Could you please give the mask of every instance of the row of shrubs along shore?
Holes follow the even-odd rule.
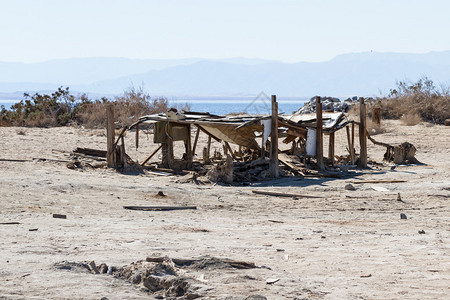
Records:
[[[110,104],[114,105],[115,115],[115,119],[119,126],[128,126],[144,115],[168,111],[169,107],[169,101],[164,97],[151,98],[149,94],[145,93],[142,88],[136,88],[132,87],[125,91],[122,96],[116,97],[113,101],[104,97],[100,99],[90,100],[85,93],[77,97],[71,94],[68,87],[64,88],[60,87],[58,90],[50,94],[41,94],[37,93],[33,95],[24,94],[24,99],[13,105],[9,111],[2,105],[0,113],[0,126],[48,127],[53,126],[79,125],[88,128],[104,128],[106,125],[106,106]],[[184,110],[190,110],[189,104],[186,104],[176,108]]]
[[[106,105],[112,103],[115,107],[115,118],[120,126],[127,126],[136,121],[138,117],[148,114],[166,112],[170,107],[168,100],[164,98],[152,98],[141,88],[130,88],[124,92],[122,96],[116,97],[113,101],[106,98],[91,100],[85,94],[76,97],[69,92],[69,88],[61,88],[50,94],[41,94],[37,93],[33,95],[25,94],[23,100],[13,105],[9,111],[1,106],[0,117],[0,126],[16,126],[39,127],[75,125],[81,125],[87,128],[96,128],[105,127],[106,119]],[[398,82],[396,88],[390,90],[389,94],[377,98],[370,104],[369,108],[377,106],[381,108],[382,119],[402,119],[406,125],[414,125],[420,122],[424,121],[436,124],[444,124],[445,120],[450,118],[450,88],[443,86],[437,87],[432,81],[425,77],[413,83],[409,82]],[[190,105],[186,104],[182,107],[178,107],[179,110],[190,110]]]

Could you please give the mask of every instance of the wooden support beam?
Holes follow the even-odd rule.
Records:
[[[168,122],[166,125],[165,132],[163,135],[162,150],[162,163],[165,168],[173,168],[174,157],[173,146],[173,144],[172,123]]]
[[[262,191],[256,190],[252,190],[252,193],[262,195],[273,196],[278,197],[297,198],[325,198],[321,196],[306,195],[296,194],[278,192]]]
[[[198,124],[198,128],[200,128],[200,130],[206,134],[211,138],[211,137],[215,140],[220,143],[222,141],[216,137],[215,136],[211,134],[199,125]]]
[[[198,141],[200,131],[201,131],[198,125],[197,124],[197,129],[195,139],[194,137],[194,142],[192,150],[192,155],[194,158],[195,154],[196,148]]]
[[[356,123],[352,122],[351,143],[351,162],[353,166],[355,163],[355,124]]]
[[[381,108],[379,107],[375,107],[373,110],[372,115],[372,119],[373,123],[377,125],[379,127],[381,124]]]
[[[192,167],[193,156],[192,152],[191,137],[191,126],[189,123],[188,128],[188,132],[187,139],[185,143],[186,155],[186,160],[188,161],[188,165],[186,166],[188,169]]]
[[[140,165],[143,166],[159,151],[162,147],[162,144],[160,145],[145,159]]]
[[[360,98],[360,121],[359,128],[360,150],[360,155],[359,166],[363,168],[367,168],[367,147],[366,126],[366,106],[364,100],[364,98]]]
[[[263,161],[265,158],[266,154],[266,150],[264,138],[264,134],[265,128],[264,123],[260,122],[263,124],[261,124],[262,128],[261,143],[261,155],[260,157]]]
[[[320,170],[324,170],[325,168],[324,162],[323,159],[323,132],[322,111],[322,104],[321,99],[318,95],[316,98],[316,154],[317,164]]]
[[[135,131],[136,135],[135,138],[135,145],[137,150],[139,146],[139,124],[136,124],[135,128],[136,132]]]
[[[107,131],[107,166],[110,167],[114,168],[116,166],[115,162],[116,162],[115,158],[114,147],[115,134],[114,117],[114,108],[113,104],[108,104],[106,108],[107,120],[107,125],[106,123]]]
[[[272,176],[276,178],[279,177],[279,172],[278,149],[278,104],[276,100],[276,96],[272,95],[271,99],[272,109],[271,144],[271,148],[269,165],[269,169]]]
[[[354,149],[352,141],[352,137],[350,135],[350,130],[349,126],[346,126],[347,139],[348,143],[348,149],[350,157],[350,160],[351,164],[354,164]]]
[[[230,154],[235,161],[237,159],[231,147],[228,142],[225,141],[225,145]]]
[[[208,135],[208,139],[207,146],[205,149],[207,151],[204,151],[203,156],[203,163],[208,164],[210,163],[210,155],[211,143],[212,139],[211,135]]]
[[[335,132],[331,132],[329,135],[329,159],[332,166],[334,166],[334,162],[335,146]]]

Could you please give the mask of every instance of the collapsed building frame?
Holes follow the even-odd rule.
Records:
[[[359,122],[347,120],[343,112],[322,112],[321,97],[316,97],[316,113],[303,115],[279,115],[277,97],[272,94],[271,101],[272,115],[252,115],[244,114],[221,116],[200,112],[186,112],[182,114],[174,110],[164,113],[154,114],[141,117],[128,128],[123,128],[116,141],[114,134],[114,113],[112,107],[107,108],[107,163],[109,167],[123,167],[127,164],[123,137],[126,130],[136,129],[136,148],[139,144],[139,124],[153,124],[153,142],[160,145],[139,165],[144,166],[160,149],[162,153],[161,166],[166,169],[177,170],[188,170],[192,168],[200,132],[208,136],[207,146],[203,150],[203,164],[209,164],[211,156],[210,150],[212,139],[222,143],[225,155],[229,164],[231,160],[238,161],[253,161],[258,160],[268,164],[269,176],[275,178],[280,176],[279,162],[297,176],[306,176],[309,170],[300,167],[295,155],[299,149],[308,157],[316,160],[316,168],[321,173],[335,166],[335,133],[339,130],[346,128],[348,148],[348,160],[351,165],[357,163],[359,167],[367,168],[367,139],[378,145],[387,147],[385,159],[396,162],[405,161],[406,156],[412,159],[415,153],[414,146],[408,148],[408,152],[401,148],[398,152],[396,147],[375,141],[369,134],[366,127],[366,102],[360,97],[360,118]],[[177,140],[183,142],[185,151],[181,159],[175,159],[174,154],[174,144]],[[355,151],[355,125],[359,126],[359,137],[360,153],[358,159]],[[289,151],[280,151],[278,147],[278,137],[284,137],[283,143],[292,145]],[[323,141],[324,135],[328,135],[329,139],[328,157],[324,159],[323,150]],[[192,127],[198,128],[192,143]],[[240,149],[234,152],[229,144],[237,145]],[[232,177],[225,181],[232,182]],[[257,138],[261,138],[261,142],[257,142]],[[379,122],[379,110],[377,116]],[[119,140],[123,141],[120,146]]]

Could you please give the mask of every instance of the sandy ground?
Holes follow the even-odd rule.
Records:
[[[264,267],[246,270],[228,269],[195,270],[186,275],[203,280],[205,299],[243,299],[252,295],[262,295],[270,299],[449,299],[450,287],[450,127],[422,124],[406,127],[397,122],[384,122],[386,133],[374,136],[378,140],[390,143],[412,142],[417,148],[417,158],[426,165],[373,167],[369,170],[360,171],[352,178],[341,179],[285,178],[257,183],[247,186],[197,185],[193,183],[176,184],[177,176],[168,176],[121,174],[109,169],[70,170],[62,163],[48,161],[0,162],[0,223],[19,221],[19,225],[0,225],[0,299],[152,299],[153,295],[141,290],[130,283],[106,274],[99,275],[58,269],[54,265],[63,261],[79,262],[92,261],[117,266],[126,265],[150,256],[167,256],[175,258],[193,258],[205,255],[250,262]],[[103,131],[68,127],[43,129],[31,128],[0,128],[0,158],[19,159],[45,158],[68,159],[65,154],[54,150],[71,151],[77,147],[106,148],[106,138]],[[127,150],[131,157],[141,160],[153,150],[152,137],[141,134],[141,147],[134,150],[134,133],[126,137]],[[160,205],[196,205],[198,210],[154,212],[124,210],[123,205]],[[293,199],[252,194],[253,189],[294,193],[324,197]],[[344,185],[363,179],[402,179],[406,183],[354,184],[356,191],[345,190]],[[369,143],[369,158],[381,162],[384,149]],[[339,133],[337,154],[345,154],[345,137]],[[67,214],[67,219],[53,219],[52,213]],[[166,198],[154,197],[158,191],[164,191]],[[272,284],[266,284],[267,278],[280,279]],[[400,220],[400,213],[407,214],[408,220]],[[397,193],[401,193],[403,202],[397,201]],[[372,188],[383,187],[386,191],[377,191]]]

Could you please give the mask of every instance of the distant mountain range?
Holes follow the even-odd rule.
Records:
[[[153,96],[162,96],[184,98],[207,97],[248,97],[256,95],[262,91],[268,94],[274,94],[287,97],[310,97],[316,95],[325,95],[342,97],[351,95],[372,96],[387,92],[399,80],[414,80],[426,75],[436,83],[450,84],[450,51],[424,53],[422,54],[365,52],[340,55],[329,61],[310,63],[306,62],[290,63],[258,59],[236,58],[217,60],[210,60],[197,58],[169,60],[110,58],[82,58],[64,59],[28,64],[22,63],[0,62],[0,98],[17,97],[25,92],[44,91],[52,91],[61,86],[69,86],[72,92],[85,92],[91,95],[110,95],[119,94],[131,86],[141,86]]]

